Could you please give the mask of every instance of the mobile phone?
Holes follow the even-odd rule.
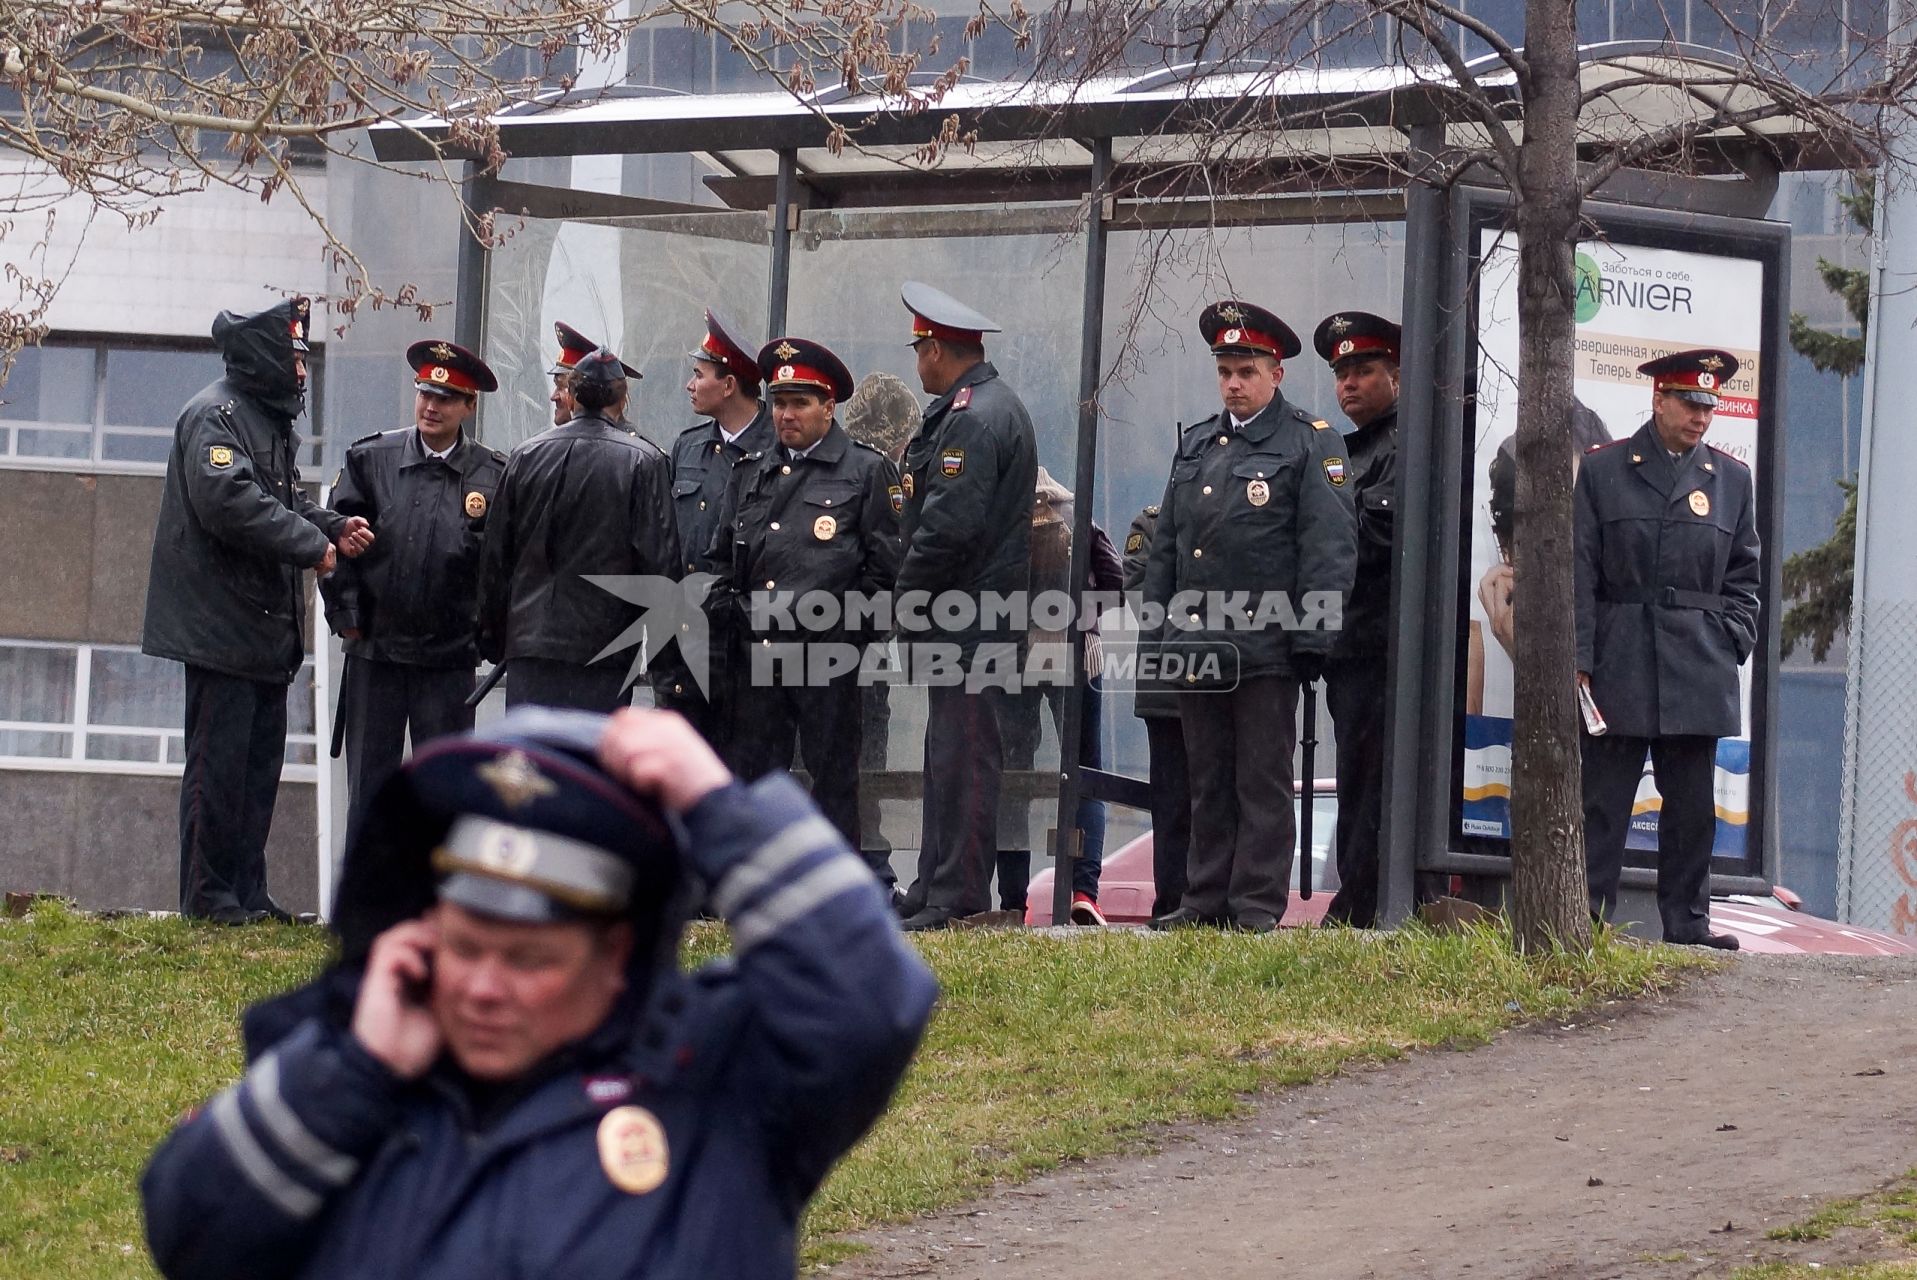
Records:
[[[424,1005],[428,1003],[432,992],[434,958],[432,952],[426,952],[424,956],[425,972],[420,977],[405,979],[401,985],[402,998],[409,1004]]]
[[[1596,705],[1588,685],[1582,682],[1577,683],[1578,704],[1586,731],[1593,736],[1600,736],[1608,732],[1608,726]]]

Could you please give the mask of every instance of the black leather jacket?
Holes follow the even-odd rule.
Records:
[[[341,515],[366,517],[377,535],[373,547],[358,559],[342,561],[337,572],[321,582],[328,624],[336,634],[357,629],[361,637],[344,642],[347,654],[379,661],[429,667],[472,668],[478,656],[475,638],[479,563],[484,533],[507,458],[463,435],[444,461],[426,453],[415,427],[363,437],[350,448],[330,499]]]
[[[682,558],[672,510],[669,461],[663,452],[630,429],[587,414],[524,441],[510,454],[491,513],[482,553],[479,592],[479,650],[490,661],[536,656],[585,665],[637,619],[639,609],[586,579],[586,575],[681,577]]]

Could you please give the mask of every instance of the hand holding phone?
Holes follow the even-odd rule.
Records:
[[[426,920],[410,920],[390,928],[376,938],[370,952],[352,1023],[353,1034],[369,1052],[402,1079],[414,1079],[424,1074],[440,1054],[444,1039],[431,1007],[433,959],[438,943],[438,929]]]

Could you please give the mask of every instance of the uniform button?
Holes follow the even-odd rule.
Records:
[[[1188,684],[1195,684],[1197,677],[1195,673],[1188,673],[1187,677],[1186,677]]]
[[[679,683],[675,683],[673,690],[675,694],[683,694],[683,685]]]
[[[713,447],[713,451],[717,453],[722,451],[722,444],[719,442],[714,442]]]
[[[1207,485],[1203,487],[1202,492],[1204,495],[1208,495],[1212,494],[1213,490],[1212,486]]]
[[[1194,558],[1202,558],[1203,553],[1202,548],[1194,548],[1193,554]]]
[[[699,509],[702,511],[706,510],[707,504],[705,500],[701,500],[699,504]]]
[[[1194,612],[1189,615],[1189,621],[1195,624],[1200,621],[1200,615]]]
[[[788,465],[782,465],[781,470],[781,474],[788,475],[791,473],[791,467]]]
[[[770,523],[769,528],[774,531],[778,531],[781,527],[779,522],[775,521]]]
[[[1225,435],[1221,435],[1218,439],[1218,443],[1221,445],[1226,445],[1229,441],[1229,437]]]
[[[765,585],[767,590],[773,589],[776,583],[772,580],[767,580]]]
[[[828,507],[832,505],[832,500],[828,498],[824,500],[824,505]]]

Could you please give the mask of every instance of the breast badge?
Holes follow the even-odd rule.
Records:
[[[901,484],[903,498],[910,498],[914,496],[915,488],[914,473],[907,472],[902,475]]]
[[[837,523],[834,517],[828,515],[818,517],[815,521],[812,528],[813,534],[816,539],[822,541],[829,541],[835,536],[837,529]]]
[[[1255,507],[1262,507],[1268,504],[1271,495],[1269,483],[1262,479],[1254,479],[1247,484],[1247,500]]]
[[[1693,513],[1701,518],[1710,515],[1711,508],[1708,496],[1702,489],[1691,491],[1688,500],[1689,506]]]
[[[657,1119],[648,1109],[624,1104],[604,1115],[597,1131],[597,1142],[602,1168],[612,1185],[629,1194],[643,1195],[659,1187],[665,1180],[670,1165],[666,1135]]]
[[[464,498],[464,509],[467,516],[474,519],[480,518],[485,514],[487,507],[487,499],[483,493],[476,491],[471,491]]]

